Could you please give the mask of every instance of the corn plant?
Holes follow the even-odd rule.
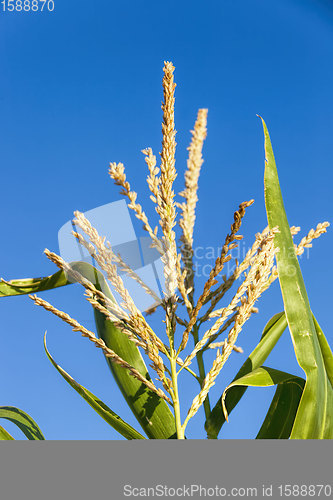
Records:
[[[257,435],[257,439],[325,439],[333,436],[332,414],[333,408],[332,380],[333,366],[332,354],[325,337],[311,311],[297,257],[317,238],[326,231],[329,224],[325,221],[312,230],[296,245],[292,239],[301,229],[290,227],[285,214],[271,142],[264,122],[266,162],[265,171],[265,199],[269,226],[257,233],[243,261],[235,260],[233,270],[228,276],[224,274],[226,264],[233,259],[232,252],[242,238],[240,231],[245,212],[255,200],[243,201],[235,211],[230,229],[222,244],[221,251],[203,287],[198,286],[194,270],[194,235],[199,175],[203,163],[202,150],[206,135],[207,109],[200,109],[193,129],[186,170],[184,190],[179,194],[183,201],[177,201],[173,185],[177,174],[175,166],[176,134],[174,121],[175,89],[173,64],[165,61],[163,81],[162,151],[159,168],[151,147],[143,151],[148,170],[147,182],[160,225],[153,228],[126,176],[123,163],[110,163],[109,174],[128,201],[128,206],[150,237],[151,245],[162,257],[165,287],[161,301],[156,294],[97,231],[82,212],[75,212],[73,236],[95,261],[96,267],[84,262],[67,262],[54,252],[45,249],[45,254],[60,270],[47,278],[1,281],[0,296],[28,294],[35,304],[51,312],[101,349],[126,402],[138,421],[145,436],[124,421],[96,396],[77,382],[55,362],[47,348],[44,337],[45,351],[50,361],[62,376],[106,422],[127,439],[185,439],[188,423],[203,405],[205,416],[204,426],[209,439],[217,439],[222,426],[248,387],[277,386],[271,405]],[[285,310],[273,316],[264,329],[261,339],[232,381],[222,392],[215,405],[211,404],[209,392],[233,352],[243,352],[237,343],[246,323],[256,311],[257,301],[277,278],[280,283]],[[96,333],[35,294],[78,282],[85,289],[85,298],[93,307],[96,326]],[[305,379],[262,365],[288,326],[292,337],[296,357],[305,374]],[[157,334],[149,324],[149,316],[141,312],[124,284],[124,274],[134,280],[155,302],[149,313],[163,312],[163,333]],[[198,386],[197,393],[182,419],[182,378],[186,370]],[[207,350],[215,352],[214,362],[207,367]],[[153,380],[144,360],[145,355],[155,376]],[[232,299],[226,302],[225,294],[234,288]]]

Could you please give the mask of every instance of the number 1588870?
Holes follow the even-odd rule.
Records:
[[[53,0],[1,0],[1,10],[9,12],[39,12],[46,11],[53,12],[55,7]]]

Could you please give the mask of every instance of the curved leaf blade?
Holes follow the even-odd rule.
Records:
[[[86,402],[111,426],[124,437],[128,440],[139,439],[146,439],[140,433],[123,420],[104,403],[87,389],[74,380],[63,368],[56,363],[47,348],[46,341],[46,333],[44,339],[44,347],[48,358],[52,364],[73,389],[75,389]]]
[[[289,382],[278,385],[273,399],[264,421],[258,434],[256,439],[289,439],[295,419],[303,389],[299,384],[290,382]],[[303,379],[303,387],[305,382]]]
[[[14,296],[19,295],[30,294],[52,289],[68,285],[72,283],[72,282],[68,280],[66,275],[64,271],[60,270],[54,274],[46,277],[40,278],[30,278],[7,281],[0,281],[0,298],[3,297]]]
[[[21,410],[17,408],[9,406],[2,406],[0,409],[0,418],[6,419],[10,421],[16,425],[25,435],[29,440],[45,440],[45,439],[40,429],[36,423],[28,414]]]
[[[256,387],[265,387],[277,385],[278,387],[264,421],[258,434],[256,439],[288,439],[290,436],[299,404],[302,395],[305,382],[304,379],[295,376],[285,372],[262,366],[241,377],[233,382],[226,388],[222,397],[222,401],[224,401],[226,393],[235,386]]]
[[[262,119],[265,139],[265,199],[268,222],[270,228],[278,226],[279,230],[274,241],[279,250],[276,256],[281,290],[287,319],[294,346],[297,361],[306,374],[306,384],[298,410],[291,438],[296,439],[329,439],[333,437],[333,428],[331,424],[333,411],[332,400],[333,402],[332,386],[328,379],[321,349],[311,312],[309,301],[299,264],[294,248],[292,237],[283,202],[274,155],[267,127]]]
[[[259,343],[242,366],[235,377],[233,382],[261,366],[265,361],[286,328],[287,324],[285,313],[282,312],[275,315],[269,320],[264,329],[261,339]],[[216,439],[222,427],[226,420],[222,408],[222,394],[205,423],[205,428],[208,438],[212,439]],[[228,391],[225,399],[225,403],[228,414],[234,409],[246,391],[247,387],[235,386]]]

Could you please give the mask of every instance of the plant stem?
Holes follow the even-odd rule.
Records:
[[[197,362],[199,371],[199,375],[201,380],[201,388],[203,383],[206,376],[203,357],[203,353],[202,351],[198,351],[196,355]],[[206,419],[210,416],[211,411],[209,397],[207,393],[207,396],[203,403]],[[196,323],[193,328],[193,334],[194,342],[196,345],[199,340],[199,328],[197,323]]]
[[[173,355],[170,361],[171,365],[171,372],[173,389],[173,393],[172,397],[174,405],[175,422],[177,434],[177,439],[185,439],[184,432],[181,422],[180,407],[178,389],[177,373],[176,354],[175,350],[173,350]]]

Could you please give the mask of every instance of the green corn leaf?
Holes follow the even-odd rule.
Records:
[[[0,281],[0,297],[12,296],[19,295],[30,294],[60,287],[71,284],[72,282],[68,280],[66,275],[64,271],[61,270],[52,275],[42,278],[29,278],[16,280],[6,281]]]
[[[43,440],[45,439],[41,431],[36,423],[28,414],[21,410],[17,408],[9,406],[2,406],[0,409],[0,418],[8,420],[15,424],[25,435],[29,440]],[[6,437],[7,440],[11,438]]]
[[[277,389],[265,419],[257,436],[257,439],[289,439],[299,404],[302,395],[305,382],[303,379],[278,370],[262,366],[241,377],[236,380],[226,388],[222,397],[223,401],[228,391],[235,387],[264,387],[277,385]]]
[[[110,359],[106,358],[111,371],[126,401],[148,437],[152,439],[164,439],[175,438],[176,432],[173,414],[166,402],[140,382],[129,375],[128,371],[121,367],[112,363]],[[139,350],[127,336],[119,330],[101,313],[94,309],[95,320],[98,334],[111,349],[137,369],[145,378],[150,379],[149,373]],[[67,285],[72,283],[63,271],[59,271],[53,275],[45,278],[15,280],[0,283],[0,296],[31,294]],[[91,265],[83,262],[71,263],[71,267],[90,280],[112,300],[114,299],[103,275]]]
[[[286,328],[287,324],[285,313],[282,312],[275,315],[269,320],[264,329],[261,339],[259,343],[249,356],[238,372],[233,381],[239,379],[248,373],[260,367],[265,361]],[[205,424],[205,429],[209,439],[217,439],[222,426],[226,422],[222,407],[222,395],[218,400]],[[247,387],[234,385],[226,394],[225,403],[228,414],[234,409],[246,391]]]
[[[145,439],[142,435],[122,419],[97,397],[84,387],[78,383],[60,366],[55,362],[47,348],[46,341],[46,333],[44,339],[44,346],[46,354],[53,365],[62,376],[98,414],[110,425],[125,438],[129,440],[138,439]]]
[[[333,386],[333,355],[329,345],[325,336],[316,319],[313,314],[313,319],[317,335],[321,350],[326,370],[327,376],[329,380],[331,385]]]
[[[296,378],[278,385],[274,397],[256,439],[289,439],[292,429],[305,383],[304,378],[297,381]]]
[[[14,439],[1,425],[0,427],[0,441],[3,440],[14,440]]]
[[[296,417],[291,436],[292,439],[333,439],[333,392],[329,376],[332,377],[332,361],[323,350],[327,344],[322,333],[318,337],[299,263],[295,252],[291,233],[284,206],[272,147],[268,131],[265,123],[262,119],[265,139],[265,199],[268,221],[270,228],[278,226],[279,230],[275,237],[275,245],[280,249],[276,256],[280,283],[286,315],[298,363],[306,375],[306,383]],[[324,359],[324,354],[329,366],[329,374]]]

